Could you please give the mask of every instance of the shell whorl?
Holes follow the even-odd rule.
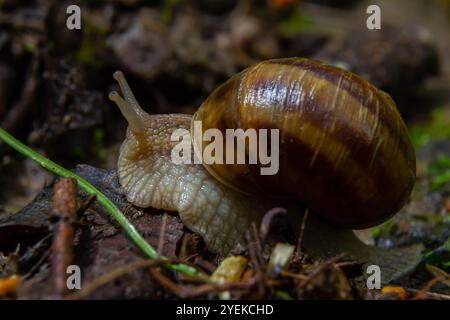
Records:
[[[353,73],[309,59],[291,58],[264,61],[241,72],[216,89],[202,105],[192,120],[203,120],[203,129],[216,128],[221,130],[241,128],[245,130],[251,128],[280,129],[280,171],[274,176],[260,176],[260,165],[235,165],[219,164],[205,165],[206,169],[225,184],[248,193],[258,193],[276,196],[290,196],[302,202],[331,222],[348,227],[359,228],[375,225],[391,216],[407,201],[415,180],[415,154],[406,127],[392,99],[385,93]]]

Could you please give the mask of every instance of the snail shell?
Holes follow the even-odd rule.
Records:
[[[208,172],[229,187],[247,193],[295,199],[309,207],[333,224],[351,228],[365,228],[381,223],[399,210],[406,202],[411,192],[415,178],[415,155],[406,126],[390,96],[353,73],[311,59],[290,58],[264,61],[234,76],[214,91],[200,107],[192,120],[203,120],[203,130],[217,128],[225,133],[226,129],[280,129],[279,172],[275,175],[260,175],[261,164],[220,164],[204,165]],[[203,142],[193,141],[199,150],[207,147]]]

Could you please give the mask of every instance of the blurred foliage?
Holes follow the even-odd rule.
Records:
[[[163,21],[167,24],[168,24],[172,21],[173,17],[174,10],[179,6],[183,4],[184,2],[184,0],[168,0],[164,1],[164,6],[162,12]]]
[[[423,146],[427,144],[433,140],[439,140],[450,139],[450,110],[443,107],[439,107],[434,109],[431,113],[430,118],[427,122],[415,125],[410,129],[410,134],[414,147],[417,148]]]
[[[313,20],[304,13],[300,8],[296,8],[292,13],[289,18],[283,20],[279,23],[278,28],[278,32],[282,35],[288,37],[292,37],[302,32],[306,31],[309,27],[313,25]]]
[[[26,42],[24,45],[26,51],[30,53],[31,53],[35,52],[36,48],[37,48],[36,43],[32,42]],[[0,6],[1,8],[1,4]]]
[[[444,188],[448,184],[450,184],[450,155],[439,154],[434,162],[430,165],[429,169],[429,173],[432,179],[431,184],[432,189]]]
[[[389,234],[394,224],[394,220],[390,219],[380,225],[373,227],[371,231],[372,235],[373,238],[376,239],[380,237],[385,234]]]
[[[448,238],[444,244],[432,250],[427,250],[424,255],[424,261],[429,264],[442,268],[446,272],[450,271],[450,260],[449,262],[450,254],[450,238]]]
[[[288,292],[280,290],[277,290],[275,293],[276,297],[282,300],[294,300],[293,298]]]
[[[89,65],[93,67],[101,67],[100,59],[96,59],[97,48],[105,45],[105,36],[109,31],[109,29],[98,24],[91,23],[87,18],[82,29],[83,33],[81,45],[77,53],[77,57],[79,61],[85,64]]]

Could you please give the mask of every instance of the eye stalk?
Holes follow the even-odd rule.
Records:
[[[109,93],[109,99],[117,105],[128,122],[131,130],[136,133],[144,133],[145,127],[142,121],[143,118],[146,113],[141,107],[136,99],[129,86],[122,72],[117,70],[113,75],[114,79],[117,81],[124,96],[123,99],[116,90]]]

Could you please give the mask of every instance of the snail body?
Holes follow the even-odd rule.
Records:
[[[119,81],[125,100],[115,92],[110,93],[110,99],[117,103],[129,123],[125,141],[121,147],[118,163],[118,172],[120,184],[124,188],[128,201],[139,207],[150,207],[177,212],[185,225],[203,238],[211,251],[226,254],[237,244],[252,220],[257,220],[259,215],[264,209],[260,202],[225,186],[210,175],[201,164],[184,165],[176,164],[171,160],[171,151],[177,143],[171,140],[172,132],[177,129],[184,129],[189,130],[191,124],[192,116],[183,114],[151,115],[144,112],[135,99],[121,72],[115,72],[114,77]]]
[[[114,91],[109,96],[120,108],[129,123],[126,139],[122,145],[118,163],[119,180],[130,202],[141,207],[151,207],[177,212],[186,226],[202,236],[211,251],[226,254],[238,243],[251,221],[258,220],[266,209],[284,203],[300,203],[310,208],[322,218],[334,225],[348,229],[369,227],[381,223],[394,214],[405,204],[413,187],[415,176],[415,155],[406,127],[391,98],[358,76],[347,71],[312,60],[299,58],[289,58],[264,61],[237,74],[215,90],[205,101],[193,116],[179,114],[149,115],[141,109],[120,71],[114,74],[124,95],[124,100]],[[274,175],[260,175],[261,164],[176,164],[171,161],[171,151],[178,142],[172,141],[171,136],[175,129],[191,130],[193,121],[202,120],[204,130],[214,128],[224,132],[228,129],[280,129],[279,172]],[[202,151],[206,145],[192,136],[195,151]]]

